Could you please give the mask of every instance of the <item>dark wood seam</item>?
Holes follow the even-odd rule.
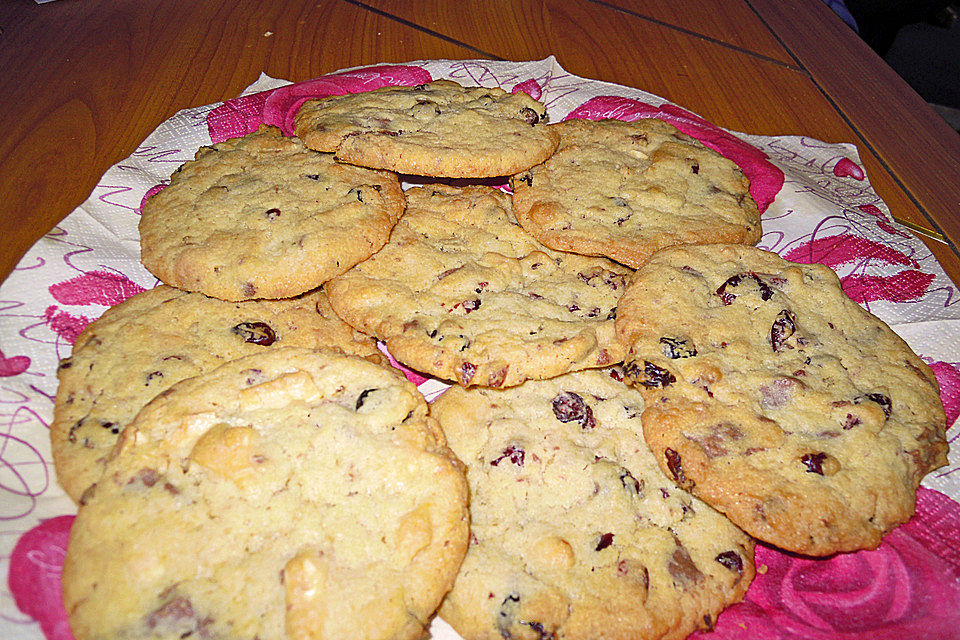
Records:
[[[946,244],[960,260],[960,252],[954,241],[936,221],[903,182],[898,175],[834,100],[811,72],[804,67],[799,59],[781,38],[749,0],[744,0],[757,17],[777,40],[785,51],[791,56],[810,78],[816,88],[854,132],[864,146],[877,160],[883,169],[890,175],[894,182],[921,213],[931,229],[939,233],[946,240]]]
[[[587,0],[590,2],[643,20],[717,45],[795,71],[806,73],[805,69],[799,65],[792,65],[777,59],[719,39],[682,27],[670,23],[611,3],[604,0]],[[796,62],[796,57],[787,52]]]
[[[486,58],[500,61],[504,61],[505,59],[441,33],[415,23],[399,16],[390,13],[356,0],[342,0],[342,1],[417,30],[432,36],[475,52]]]

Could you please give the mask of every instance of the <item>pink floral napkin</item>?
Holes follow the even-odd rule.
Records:
[[[48,439],[58,360],[68,355],[79,331],[108,307],[158,283],[140,264],[137,225],[142,200],[166,184],[172,172],[201,146],[253,131],[264,121],[292,134],[292,118],[302,102],[308,98],[368,90],[387,85],[414,85],[440,78],[528,93],[545,103],[552,122],[568,118],[663,118],[739,164],[751,180],[751,191],[763,212],[764,235],[759,245],[796,262],[820,262],[837,270],[847,294],[891,325],[933,368],[940,382],[953,441],[960,407],[960,317],[956,289],[925,245],[894,221],[889,208],[875,195],[853,145],[825,143],[804,137],[762,137],[724,131],[687,110],[639,90],[572,76],[552,58],[536,62],[426,61],[353,69],[294,85],[263,77],[243,96],[215,105],[186,109],[158,127],[130,157],[110,169],[84,203],[31,249],[0,289],[0,571],[9,577],[0,590],[0,638],[32,640],[70,640],[58,582],[74,507],[54,482]],[[948,466],[929,475],[918,492],[917,516],[887,536],[879,549],[816,560],[790,555],[761,545],[757,551],[758,574],[745,599],[721,615],[713,632],[696,634],[697,639],[960,639],[960,452],[952,452]],[[429,400],[443,391],[445,384],[407,372]],[[431,628],[434,639],[453,640],[460,636],[438,619]]]

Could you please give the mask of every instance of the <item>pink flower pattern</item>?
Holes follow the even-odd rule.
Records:
[[[634,99],[615,96],[598,96],[587,101],[572,111],[566,119],[578,118],[598,120],[610,118],[631,121],[647,118],[658,118],[670,123],[682,132],[693,137],[738,165],[750,181],[750,192],[756,202],[761,213],[769,207],[784,184],[785,177],[783,171],[771,162],[764,152],[698,116],[675,105],[665,104],[659,107]]]
[[[756,564],[764,570],[757,575],[743,602],[730,608],[720,615],[713,633],[695,633],[696,640],[902,640],[946,640],[960,638],[960,511],[956,502],[937,492],[921,488],[918,493],[917,513],[911,520],[887,535],[878,549],[820,559],[797,557],[763,545],[757,547]]]
[[[15,356],[7,356],[0,350],[0,377],[11,377],[21,374],[29,368],[31,361],[29,357],[21,355]]]
[[[834,165],[833,172],[836,177],[849,177],[859,181],[865,180],[865,173],[861,167],[848,158],[842,158]]]
[[[954,424],[960,415],[960,362],[928,361],[939,383],[941,399],[946,413],[946,423],[948,427]]]
[[[760,544],[756,552],[756,565],[761,568],[744,601],[722,612],[712,633],[694,633],[696,640],[943,640],[957,637],[960,632],[960,505],[942,494],[923,488],[919,489],[916,515],[906,524],[889,533],[877,550],[838,555],[823,559],[803,558]],[[20,610],[39,621],[48,640],[70,640],[59,584],[72,516],[64,516],[43,522],[20,539],[11,558],[10,586]]]
[[[10,559],[9,586],[18,608],[23,612],[39,622],[42,631],[47,640],[73,640],[62,598],[61,577],[70,529],[75,516],[65,515],[44,521],[23,535],[15,546]]]
[[[918,299],[925,293],[934,279],[934,275],[918,270],[919,264],[909,256],[893,247],[850,234],[839,234],[819,238],[801,244],[783,254],[784,259],[801,263],[820,263],[835,269],[843,265],[856,264],[863,266],[870,264],[911,266],[915,268],[900,271],[893,275],[877,275],[861,273],[853,273],[840,278],[845,294],[858,303],[886,300],[904,302]]]
[[[55,300],[66,305],[94,305],[113,306],[140,292],[144,289],[122,274],[98,270],[83,273],[73,278],[50,285],[48,289]],[[48,327],[72,346],[81,332],[94,319],[86,316],[77,316],[62,310],[57,305],[51,305],[45,310],[44,319]]]
[[[211,111],[207,117],[207,125],[212,142],[219,142],[255,131],[263,123],[279,126],[287,137],[294,135],[294,118],[302,103],[309,99],[368,91],[385,86],[398,85],[414,86],[432,81],[430,74],[422,68],[408,65],[384,65],[324,76],[316,79],[229,100]]]

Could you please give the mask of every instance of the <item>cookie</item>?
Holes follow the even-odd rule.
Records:
[[[430,185],[407,190],[408,209],[382,251],[328,284],[331,304],[339,316],[359,330],[383,340],[395,358],[412,369],[467,386],[506,387],[579,369],[601,367],[622,361],[623,352],[612,329],[618,300],[630,270],[607,260],[557,252],[542,246],[514,222],[508,195],[491,187]]]
[[[753,244],[761,237],[761,216],[749,190],[749,183],[737,165],[661,120],[645,119],[634,122],[569,120],[550,126],[561,135],[560,149],[546,162],[512,178],[514,208],[519,222],[542,243],[558,250],[605,256],[632,267],[639,267],[657,250],[671,245],[714,242]]]
[[[685,638],[690,632],[711,627],[722,608],[742,599],[754,575],[752,540],[709,506],[677,487],[661,471],[642,438],[639,419],[644,406],[640,393],[613,378],[610,370],[578,372],[505,390],[451,388],[430,406],[456,455],[466,464],[471,496],[471,539],[461,570],[439,613],[467,640],[564,638],[569,640]]]
[[[144,291],[107,310],[100,318],[88,325],[75,342],[71,356],[61,362],[58,371],[59,384],[50,432],[54,465],[58,481],[68,495],[77,502],[88,487],[98,480],[105,461],[120,433],[148,401],[181,380],[213,369],[230,360],[284,346],[337,347],[344,351],[376,360],[381,357],[373,340],[355,333],[334,314],[322,289],[291,300],[230,303],[162,285],[152,290]]]
[[[199,149],[194,160],[183,165],[172,177],[169,185],[145,202],[139,226],[142,262],[147,269],[166,284],[230,301],[292,297],[317,287],[377,251],[384,244],[403,209],[403,194],[396,175],[336,163],[331,155],[306,150],[296,138],[284,138],[276,127],[262,126],[257,132]]]
[[[429,618],[452,583],[468,543],[467,491],[462,468],[447,448],[421,394],[395,370],[334,351],[285,348],[232,361],[211,372],[182,382],[147,405],[124,432],[103,476],[81,506],[72,528],[63,572],[64,602],[76,640],[142,638],[310,639],[314,638],[409,639],[422,637]]]
[[[886,324],[847,298],[835,273],[820,264],[794,264],[761,249],[731,245],[690,246],[662,250],[635,274],[620,303],[616,332],[629,351],[625,367],[629,380],[645,393],[644,434],[662,469],[680,485],[716,508],[751,535],[790,551],[817,556],[876,547],[884,534],[910,517],[914,510],[916,489],[924,474],[946,463],[945,417],[933,371]]]
[[[362,166],[424,176],[473,178],[511,175],[541,162],[553,153],[559,143],[556,133],[545,125],[546,111],[544,106],[522,91],[508,93],[498,88],[464,87],[450,80],[439,80],[424,85],[385,87],[367,92],[306,101],[295,118],[295,132],[309,148],[334,153],[338,160]]]

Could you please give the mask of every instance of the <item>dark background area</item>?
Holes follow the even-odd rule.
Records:
[[[941,0],[845,0],[846,7],[855,20],[860,37],[877,53],[927,102],[956,129],[960,132],[960,3]]]

